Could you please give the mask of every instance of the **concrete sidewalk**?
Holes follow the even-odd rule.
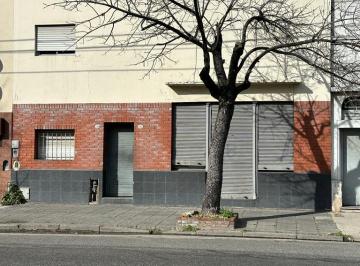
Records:
[[[339,229],[345,236],[349,236],[351,238],[355,241],[360,242],[360,209],[358,210],[342,210],[340,214],[334,215],[336,214],[333,214],[333,218]]]
[[[239,213],[240,220],[235,230],[217,231],[179,232],[175,230],[177,216],[184,212],[194,210],[194,208],[186,207],[172,207],[121,205],[71,205],[49,204],[27,204],[19,206],[0,207],[0,232],[52,232],[106,234],[126,233],[145,234],[153,233],[172,234],[190,234],[214,236],[253,237],[319,240],[342,241],[342,236],[332,218],[331,213],[326,212],[320,213],[304,210],[261,209],[253,208],[233,208],[234,211]]]

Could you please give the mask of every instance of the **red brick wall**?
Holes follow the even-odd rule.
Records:
[[[11,168],[11,136],[12,114],[10,113],[0,113],[0,118],[4,120],[2,126],[4,126],[3,131],[4,135],[0,136],[0,197],[1,199],[3,195],[7,188],[7,185],[10,180],[11,172],[9,171],[3,171],[3,161],[6,160],[9,162]]]
[[[331,109],[330,102],[326,101],[303,101],[294,103],[294,122],[295,126],[294,139],[294,168],[295,172],[302,173],[315,172],[317,173],[330,174],[331,170]]]
[[[171,103],[166,103],[162,104],[158,103],[134,103],[132,104],[48,104],[32,105],[28,104],[20,105],[14,105],[13,114],[14,127],[13,130],[13,139],[20,139],[20,160],[22,169],[76,169],[99,170],[103,170],[103,154],[104,122],[133,122],[135,139],[134,142],[134,170],[171,170]],[[48,161],[35,159],[35,129],[75,129],[75,160],[69,161]],[[99,128],[95,127],[99,124]]]
[[[14,115],[13,120],[14,124],[13,139],[20,139],[20,161],[23,169],[74,169],[103,170],[103,138],[104,122],[133,122],[135,131],[134,170],[171,170],[171,103],[132,104],[60,104],[38,105],[14,105]],[[294,136],[294,171],[300,173],[314,172],[330,174],[331,162],[331,152],[330,101],[303,101],[294,103],[294,118],[295,123]],[[47,161],[35,160],[35,129],[75,129],[76,149],[76,159],[72,161]],[[5,179],[1,174],[1,182],[8,182],[8,172]],[[0,151],[5,148],[10,157],[10,147],[0,147]],[[3,145],[10,145],[9,141],[3,141]],[[100,128],[95,128],[95,125],[100,125]],[[143,128],[137,127],[143,124]]]

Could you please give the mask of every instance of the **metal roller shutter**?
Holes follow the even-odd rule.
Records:
[[[206,124],[206,104],[183,104],[181,105],[174,105],[174,133],[173,165],[178,166],[190,166],[205,167],[206,161]]]
[[[293,114],[294,112],[292,104],[259,104],[258,125],[258,170],[274,170],[279,171],[286,170],[284,171],[293,170],[293,125],[294,121]]]
[[[229,133],[225,148],[223,174],[222,199],[255,199],[254,156],[254,111],[253,104],[236,104],[233,117],[231,124]],[[217,105],[212,105],[212,129],[215,124],[218,107]]]
[[[36,49],[37,53],[45,52],[73,52],[75,49],[75,25],[54,25],[52,26],[37,26],[36,29],[37,34],[36,37]]]

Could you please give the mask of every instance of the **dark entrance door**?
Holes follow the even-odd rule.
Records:
[[[104,197],[133,197],[133,156],[134,134],[134,128],[133,124],[127,123],[105,123],[104,148]]]

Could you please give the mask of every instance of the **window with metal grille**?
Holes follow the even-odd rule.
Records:
[[[35,26],[36,42],[35,44],[36,48],[36,55],[49,54],[70,54],[75,53],[75,46],[76,42],[75,33],[75,24],[67,24],[63,25],[39,25]]]
[[[36,159],[45,160],[74,160],[75,154],[75,130],[36,130]]]

